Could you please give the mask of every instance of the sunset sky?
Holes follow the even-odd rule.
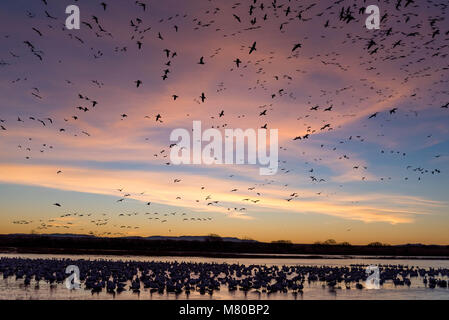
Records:
[[[6,130],[0,130],[0,233],[90,233],[101,236],[170,236],[215,234],[266,241],[283,239],[304,244],[331,239],[358,244],[379,241],[392,244],[408,243],[449,244],[448,190],[449,186],[449,90],[449,33],[448,14],[443,1],[424,2],[418,1],[405,7],[374,0],[384,17],[378,30],[366,30],[366,15],[358,11],[370,1],[297,1],[277,0],[275,10],[271,1],[145,1],[146,9],[134,1],[108,1],[105,11],[99,0],[55,0],[39,1],[17,0],[0,3],[0,124]],[[259,176],[259,165],[170,165],[170,132],[177,128],[191,129],[194,120],[201,120],[203,128],[226,128],[257,129],[265,125],[279,132],[279,171],[273,176]],[[79,5],[82,23],[80,30],[67,30],[65,8],[71,4]],[[348,23],[339,19],[341,9],[350,7],[354,19]],[[257,49],[249,55],[250,48],[255,41]],[[200,98],[202,92],[206,97],[204,104]],[[234,60],[242,60],[238,69]],[[167,79],[161,78],[168,68]],[[164,49],[171,50],[168,59]],[[162,122],[154,120],[160,114]]]

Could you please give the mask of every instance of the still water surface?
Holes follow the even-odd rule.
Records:
[[[67,290],[63,284],[55,284],[51,285],[41,281],[38,290],[33,279],[30,286],[25,286],[22,279],[17,281],[13,276],[6,279],[0,278],[0,299],[103,299],[127,299],[159,300],[184,299],[244,299],[256,300],[273,299],[347,299],[366,299],[370,300],[389,299],[442,299],[449,300],[449,289],[443,288],[430,289],[425,286],[421,278],[412,278],[412,283],[410,287],[404,286],[396,286],[392,283],[387,281],[379,290],[359,290],[354,288],[346,289],[344,285],[338,285],[332,290],[321,282],[304,283],[303,293],[294,294],[290,292],[286,293],[273,293],[269,294],[253,290],[248,292],[238,291],[229,292],[225,286],[211,295],[207,293],[203,295],[193,291],[189,294],[160,293],[150,293],[148,289],[141,289],[139,294],[127,290],[115,295],[104,292],[92,294],[89,290]],[[350,257],[336,256],[332,258],[315,259],[299,258],[244,258],[240,259],[234,258],[175,257],[124,256],[66,255],[34,254],[0,254],[0,257],[16,257],[34,259],[74,259],[97,260],[183,262],[202,263],[221,263],[250,265],[305,266],[349,266],[354,264],[371,265],[403,265],[424,268],[442,268],[449,269],[449,260],[401,259],[385,259],[361,257]]]

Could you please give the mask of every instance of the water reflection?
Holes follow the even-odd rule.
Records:
[[[368,259],[361,257],[354,257],[350,259],[247,259],[234,259],[191,257],[90,256],[14,254],[3,254],[0,262],[3,275],[0,281],[0,299],[190,299],[246,299],[253,300],[276,299],[449,299],[449,291],[447,287],[449,260],[426,260],[412,259],[402,260]],[[366,279],[365,268],[360,265],[381,265],[382,287],[378,290],[356,289],[357,285],[363,287]],[[68,263],[78,263],[82,272],[82,290],[68,290],[64,283],[65,276],[64,271]],[[124,287],[123,291],[118,290],[118,283]]]

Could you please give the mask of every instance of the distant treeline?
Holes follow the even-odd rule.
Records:
[[[268,256],[276,254],[292,255],[297,254],[306,254],[311,258],[318,255],[340,255],[411,256],[449,256],[449,246],[429,245],[392,245],[388,246],[380,245],[358,245],[318,243],[312,244],[295,244],[285,241],[268,243],[260,242],[240,242],[224,241],[218,237],[210,237],[202,241],[152,240],[141,238],[117,238],[83,237],[45,235],[0,235],[0,252],[32,253],[71,254],[98,254],[160,256],[172,255],[177,256],[231,257],[252,257],[256,254],[262,256]]]

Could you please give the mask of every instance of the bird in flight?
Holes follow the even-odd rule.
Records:
[[[298,44],[295,44],[292,50],[292,52],[293,52],[299,48],[303,47],[302,46],[302,44],[300,43],[296,43]]]
[[[254,51],[256,51],[256,42],[254,42],[250,48],[249,46],[250,49],[249,54],[250,54]]]
[[[394,108],[390,110],[389,113],[392,114],[397,113],[395,112],[399,109],[398,108]]]
[[[238,69],[241,63],[241,60],[238,58],[237,57],[235,61],[234,59],[234,61],[236,65]]]

